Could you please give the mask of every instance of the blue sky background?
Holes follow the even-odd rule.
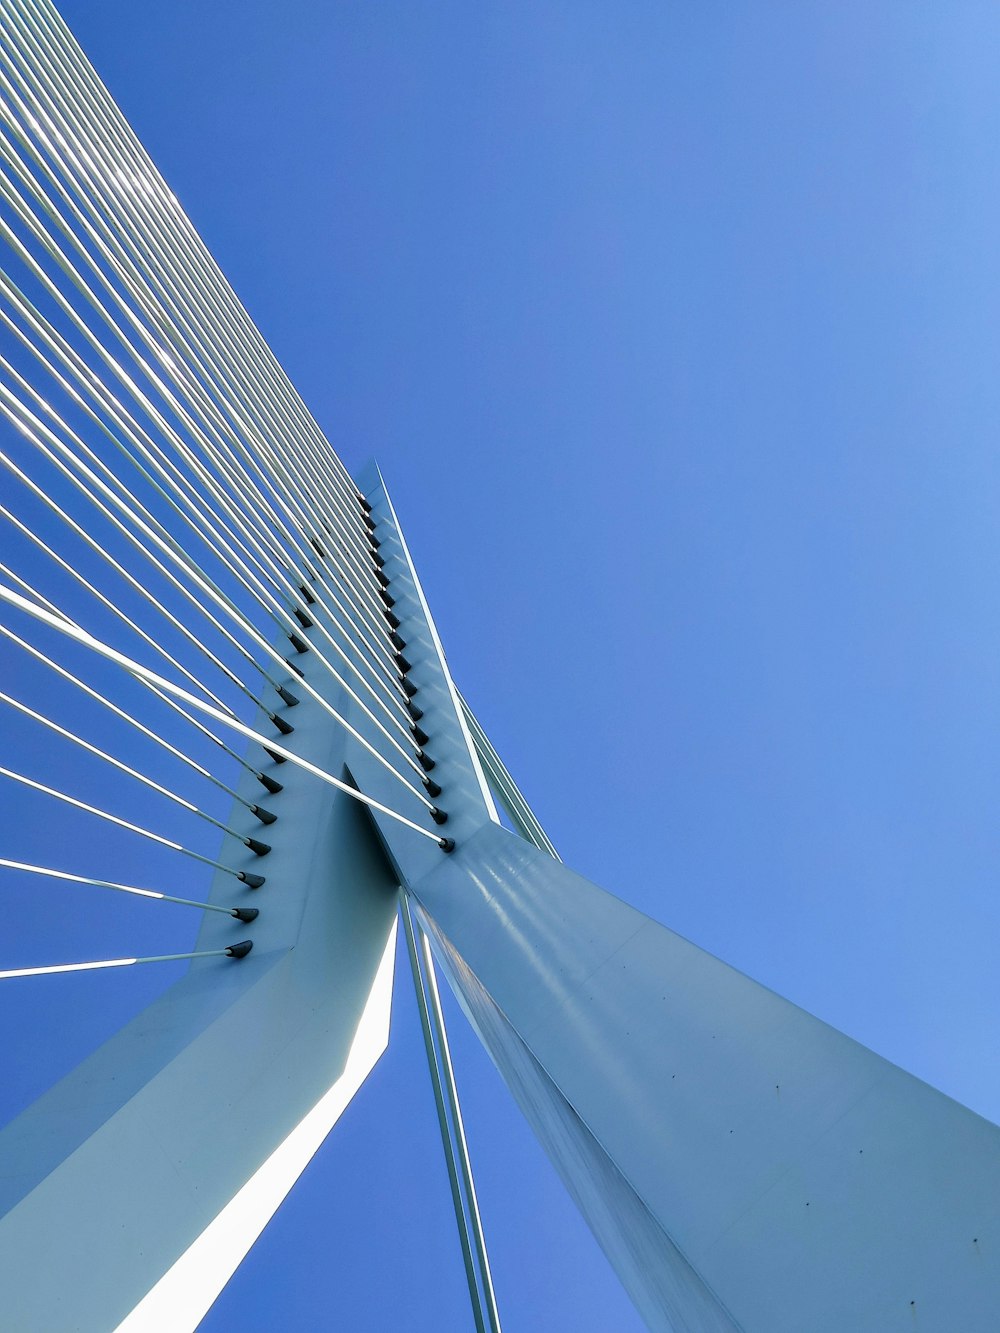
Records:
[[[996,1046],[1000,760],[998,507],[1000,11],[989,3],[683,4],[262,4],[64,0],[61,9],[346,464],[380,459],[459,683],[563,856],[576,869],[993,1120],[1000,1118]],[[462,1271],[412,1002],[401,986],[390,1052],[207,1320],[204,1329],[450,1330],[469,1326]],[[450,1026],[506,1330],[636,1330],[640,1324],[458,1013]],[[133,1005],[164,983],[146,973],[7,984],[3,1024],[13,1102],[33,1094]],[[113,928],[104,907],[91,917],[96,941]]]

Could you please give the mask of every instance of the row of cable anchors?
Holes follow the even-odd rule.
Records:
[[[410,719],[409,729],[418,746],[416,758],[424,772],[422,782],[429,795],[436,800],[441,794],[442,788],[430,775],[436,764],[426,750],[430,737],[419,724],[424,712],[412,701],[419,690],[409,677],[413,666],[403,654],[406,642],[399,633],[402,621],[393,612],[395,601],[390,592],[391,579],[385,572],[386,559],[380,554],[381,542],[376,535],[377,527],[372,515],[372,505],[360,494],[358,499],[367,528],[369,546],[386,618],[389,628],[389,639],[394,650],[393,657],[398,673],[399,684],[406,697],[405,706]],[[448,813],[435,804],[429,811],[434,822],[440,826],[447,822]],[[455,849],[455,839],[442,835],[437,841],[442,851],[449,853]]]

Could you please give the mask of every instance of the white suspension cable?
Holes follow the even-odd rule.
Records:
[[[256,625],[258,607],[286,631],[311,619],[316,639],[331,645],[376,701],[369,708],[313,641],[316,662],[353,700],[392,748],[389,758],[335,710],[310,679],[302,686],[437,819],[441,814],[397,762],[432,790],[415,740],[389,630],[363,499],[166,187],[150,167],[120,114],[47,7],[7,0],[0,22],[13,59],[2,50],[3,121],[15,138],[0,132],[0,150],[10,170],[0,190],[16,222],[57,273],[57,282],[2,217],[0,231],[98,366],[152,424],[183,461],[180,469],[66,339],[57,355],[82,394],[58,371],[56,380],[167,505],[170,527],[177,517],[227,570],[221,586],[198,558],[102,459],[9,360],[0,364],[19,392],[0,384],[0,407],[24,437],[211,626],[279,692],[285,690],[254,655],[287,666]],[[190,692],[93,637],[17,577],[28,597],[4,589],[7,603],[115,662],[229,751],[224,742],[184,711],[180,701],[449,849],[451,843],[240,724],[223,700]],[[187,800],[7,694],[4,702],[225,829]],[[188,631],[186,637],[239,689],[282,725],[232,669]],[[213,775],[96,691],[95,696],[203,774]],[[249,613],[228,591],[230,575],[255,602]],[[155,598],[145,599],[177,629],[182,627]],[[300,612],[298,593],[324,614]],[[108,610],[112,601],[80,578]],[[153,637],[124,617],[149,645]],[[343,602],[330,577],[344,584]],[[199,507],[199,487],[210,499]]]
[[[174,841],[104,810],[4,766],[0,766],[0,775],[26,787],[40,792],[146,838],[217,869],[223,870],[244,882],[251,882],[249,872],[238,871],[222,862],[202,855]],[[253,876],[254,879],[261,880],[261,876]]]
[[[88,379],[84,363],[77,364],[74,353],[57,332],[45,323],[6,276],[0,270],[0,288],[47,344],[71,370],[83,388],[92,393],[102,384],[93,374]],[[164,474],[163,462],[170,463],[147,434],[143,443],[141,428],[122,409],[109,394],[106,402],[102,394],[101,400],[123,430],[160,473]],[[66,390],[97,422],[100,427],[135,465],[140,466],[96,414],[82,402],[71,386],[48,361],[26,334],[23,329],[0,308],[0,317],[42,363]],[[354,672],[362,686],[371,694],[374,701],[382,708],[386,707],[385,700],[375,692],[376,687],[322,624],[321,631],[350,670]],[[167,476],[167,483],[183,497],[189,512],[198,512],[198,503],[178,487],[177,479],[184,480],[182,475],[170,464],[173,475]],[[211,533],[215,551],[227,550],[231,542],[231,534],[222,534],[216,525]],[[391,711],[387,719],[405,736],[405,727]],[[403,706],[401,694],[397,692],[391,698],[397,709]],[[284,580],[289,596],[294,597],[295,593],[288,581]],[[120,480],[112,474],[106,474],[112,477],[116,485],[121,486]],[[343,631],[335,617],[331,617],[336,628]],[[150,457],[150,447],[160,456]],[[200,512],[205,513],[205,505],[202,499]],[[238,522],[242,522],[237,513],[232,516]],[[63,419],[54,414],[61,423]]]
[[[4,691],[0,690],[0,702],[4,703],[122,772],[226,833],[235,837],[245,845],[256,851],[260,848],[270,848],[230,827],[177,793],[74,732],[62,726]],[[270,819],[263,822],[273,822],[273,814]]]
[[[0,464],[14,475],[82,540],[114,569],[128,583],[131,588],[151,604],[168,622],[235,684],[239,684],[238,679],[185,624],[176,617],[159,601],[144,583],[133,575],[110,554],[83,526],[79,524],[0,449]]]
[[[117,603],[103,593],[16,516],[0,503],[0,515],[5,518],[70,576],[150,647],[157,651],[170,665],[204,693],[218,707],[226,709],[225,703],[205,686],[203,682],[173,657],[156,638],[145,631],[125,613]]]
[[[98,312],[141,367],[149,374],[149,366],[137,352],[133,344],[125,336],[106,308],[65,255],[21,198],[0,179],[0,192],[5,194],[17,214],[88,301]],[[140,322],[136,321],[130,308],[122,303],[118,293],[99,268],[94,268],[121,307],[144,336],[154,353],[160,355],[159,345],[149,337]],[[33,262],[29,261],[23,248],[16,246],[18,252],[39,279],[45,282],[46,288],[53,294],[56,290]],[[177,363],[168,356],[168,375],[184,391]],[[204,451],[214,455],[217,466],[220,461],[209,439],[199,434],[198,438]],[[179,411],[178,405],[171,395],[167,398],[173,411]],[[154,376],[155,384],[163,397],[163,383]],[[67,232],[79,246],[79,243],[72,230]],[[79,247],[90,262],[90,257],[84,248]],[[49,203],[49,211],[59,216]],[[225,445],[228,455],[233,452]],[[187,388],[191,390],[192,386],[188,383]],[[12,234],[8,233],[9,241]]]
[[[395,769],[391,762],[382,755],[307,682],[303,679],[302,684],[313,697],[322,705],[332,718],[342,726],[416,797],[429,811],[435,808],[428,796],[417,788]],[[36,599],[41,596],[36,589],[0,562],[0,568],[8,577],[12,577]],[[48,599],[42,598],[64,622],[75,624],[69,616]],[[423,771],[414,764],[412,766],[419,775],[422,782],[426,779]],[[282,725],[276,715],[265,709],[271,719]]]
[[[60,455],[67,459],[96,484],[100,486],[102,495],[111,497],[112,501],[128,515],[133,524],[138,524],[148,537],[152,527],[152,540],[157,540],[157,546],[164,551],[172,552],[172,558],[175,563],[187,571],[189,576],[193,576],[203,590],[208,583],[210,592],[215,593],[216,603],[228,607],[229,612],[238,623],[247,627],[247,620],[231,601],[212,580],[208,580],[204,573],[191,559],[184,550],[166,533],[157,520],[152,517],[144,506],[137,503],[131,492],[125,491],[125,497],[120,495],[114,496],[106,481],[103,483],[88,464],[74,456],[60,440],[49,432],[46,438],[53,441],[59,449]],[[106,464],[95,455],[78,435],[70,429],[61,416],[39,395],[35,389],[7,364],[3,362],[7,367],[8,371],[39,404],[68,434],[79,449],[81,449],[92,463],[104,473],[112,487],[123,491],[124,487],[119,478],[109,471]],[[298,627],[291,616],[263,589],[258,580],[256,588],[249,587],[245,578],[236,567],[232,565],[233,570],[247,586],[249,591],[263,604],[268,613],[276,618],[276,623],[282,625],[286,632],[290,626],[294,633]],[[322,624],[321,631],[343,657],[343,651]],[[408,737],[400,723],[393,719],[406,740],[412,745],[412,737]],[[261,635],[256,641],[259,646],[269,650],[267,642]],[[255,662],[256,667],[271,680],[272,684],[276,684],[263,667]],[[213,538],[219,544],[221,534],[217,531],[212,533]],[[321,656],[325,668],[332,671],[332,665]],[[100,504],[89,491],[88,496],[92,503]],[[29,419],[37,424],[37,418],[32,413],[28,413]],[[280,656],[271,650],[271,655],[280,661]],[[148,548],[141,547],[145,554],[149,557]],[[165,535],[161,536],[156,531],[157,527]],[[294,597],[289,584],[289,597]],[[367,710],[367,705],[363,705],[372,718],[371,710]],[[112,439],[117,445],[119,443],[112,434]],[[136,517],[136,509],[140,510],[140,516]],[[26,414],[28,409],[21,406]],[[389,669],[383,668],[387,674]],[[395,680],[391,683],[395,686]],[[260,600],[263,594],[263,601]],[[76,485],[80,485],[79,480]]]
[[[135,957],[14,969],[0,970],[0,979],[9,979],[30,976],[46,975],[122,967],[142,963],[165,962],[216,956],[234,958],[243,958],[252,948],[252,941],[244,941],[239,944],[216,950],[206,950],[157,956]]]
[[[141,193],[138,193],[134,196],[141,207],[145,208],[145,201]],[[118,186],[119,192],[121,194],[121,188],[119,182],[112,179],[112,184]],[[118,168],[118,174],[120,178],[122,174],[121,168]],[[161,191],[166,198],[169,192]],[[128,196],[124,194],[123,198],[128,198]],[[339,460],[335,460],[339,464]],[[357,494],[355,490],[355,497]]]
[[[141,680],[139,682],[180,715],[203,735],[253,775],[272,795],[282,791],[282,784],[264,773],[244,756],[235,751],[211,730],[186,710],[179,702],[160,690],[149,681]]]
[[[197,609],[249,663],[263,671],[246,648],[195,595],[193,591],[120,519],[112,511],[87,483],[67,466],[46,441],[56,445],[60,452],[72,459],[72,454],[51,430],[0,382],[0,409],[16,427],[62,475],[68,479],[159,573]],[[264,704],[245,682],[211,652],[203,642],[173,617],[157,601],[156,606],[201,649],[227,677],[257,706],[263,708]],[[95,484],[127,513],[128,507],[95,477]],[[136,518],[136,525],[156,543],[155,535]],[[9,460],[0,452],[0,461],[10,467]],[[74,458],[86,476],[92,473]],[[170,547],[161,542],[168,552]]]
[[[238,609],[183,553],[178,551],[172,539],[167,541],[158,536],[153,525],[156,521],[141,504],[133,500],[131,505],[103,482],[86,463],[79,459],[33,414],[0,384],[0,408],[6,408],[11,401],[19,406],[32,425],[22,427],[25,433],[64,474],[68,476],[117,528],[125,533],[130,539],[174,585],[180,587],[179,582],[134,534],[130,533],[95,495],[89,482],[99,487],[134,524],[172,558],[177,565],[213,596],[215,600],[244,630],[255,644],[278,662],[284,664],[284,660]],[[322,705],[356,736],[362,744],[394,773],[395,769],[370,743],[333,710],[321,694],[306,682],[306,687]],[[203,612],[264,676],[281,693],[283,688],[211,614],[201,607]],[[86,482],[69,472],[37,436],[32,426],[43,429],[46,438],[56,444],[62,457],[67,458],[84,474]],[[420,773],[417,765],[365,705],[361,704],[368,715],[413,770]],[[70,430],[54,410],[54,415],[77,445],[87,452],[91,452],[75,433]],[[12,371],[5,359],[0,356],[0,366],[6,367],[29,392],[34,392],[16,371]],[[320,654],[320,659],[339,683],[344,683],[329,662]],[[16,417],[11,417],[17,425],[21,424]]]
[[[79,627],[61,620],[0,583],[0,600],[20,610],[117,664],[138,678],[150,681],[166,692],[184,701],[190,706],[275,753],[355,799],[438,843],[442,850],[451,851],[454,846],[453,840],[439,836],[357,789],[233,717],[228,716],[184,689],[102,642]]]
[[[60,66],[68,72],[63,81],[71,97],[76,93],[79,119],[79,98],[83,100],[96,118],[95,140],[118,146],[125,157],[118,159],[133,167],[135,181],[146,187],[135,196],[156,200],[163,220],[210,283],[210,304],[228,310],[248,339],[246,346],[264,372],[270,376],[275,391],[269,396],[277,401],[286,400],[300,418],[314,444],[321,445],[326,462],[335,466],[330,478],[332,493],[342,494],[342,502],[350,506],[361,496],[319,429],[229,285],[129,125],[83,55],[58,13],[39,17],[32,27],[54,62],[49,68],[58,72]]]
[[[224,914],[246,923],[256,919],[260,909],[252,908],[227,907],[171,895],[160,891],[82,875],[0,857],[0,867],[86,886],[98,887],[142,897]]]
[[[236,752],[175,700],[147,680],[136,681],[151,692],[243,767],[252,773],[271,794],[281,791],[282,785],[266,775],[244,757]],[[0,624],[0,633],[124,718],[145,731],[141,723],[70,672],[35,646],[16,634],[7,626]],[[0,572],[21,586],[29,597],[67,624],[76,624],[54,603],[35,589],[30,583],[0,561]],[[236,792],[188,757],[177,751],[178,756],[183,758],[247,806],[255,814],[260,814],[260,807],[246,801]]]
[[[16,634],[4,624],[0,623],[0,634],[6,637],[55,672],[128,723],[246,807],[252,813],[259,817],[263,814],[262,822],[270,823],[269,812],[248,800],[206,768],[97,690],[86,683],[35,646]],[[61,614],[48,599],[43,599],[50,609]],[[0,562],[0,572],[11,573]],[[172,700],[161,695],[166,703],[171,704]]]

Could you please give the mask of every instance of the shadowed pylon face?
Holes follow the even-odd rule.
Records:
[[[195,1328],[385,1048],[388,1038],[398,900],[397,883],[362,805],[289,762],[278,766],[261,753],[255,761],[280,774],[284,789],[272,798],[278,818],[268,830],[272,850],[257,862],[268,871],[261,887],[240,886],[224,869],[216,873],[208,901],[232,902],[237,892],[260,913],[249,926],[220,913],[207,913],[196,947],[209,952],[252,932],[254,951],[237,963],[215,956],[195,960],[189,974],[0,1134],[4,1215],[0,1220],[0,1270],[11,1327],[59,1327],[68,1302],[87,1327]],[[296,707],[299,752],[345,773],[343,731],[311,700]],[[38,1279],[55,1243],[63,1261],[48,1281]],[[257,779],[248,770],[241,791],[250,796]]]

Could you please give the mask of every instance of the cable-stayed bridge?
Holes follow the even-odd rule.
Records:
[[[991,1328],[995,1294],[996,1130],[565,869],[456,688],[385,483],[375,466],[352,478],[342,465],[54,10],[18,0],[0,18],[3,180],[2,377],[4,495],[3,634],[18,668],[2,691],[9,717],[38,736],[37,762],[2,768],[3,781],[35,800],[48,847],[29,856],[13,831],[3,873],[60,891],[169,899],[205,916],[185,976],[4,1131],[0,1267],[12,1328],[193,1328],[366,1076],[386,1044],[397,920],[415,980],[476,1324],[500,1326],[436,988],[435,958],[644,1317],[657,1328]],[[176,960],[165,950],[3,961],[3,982]]]

